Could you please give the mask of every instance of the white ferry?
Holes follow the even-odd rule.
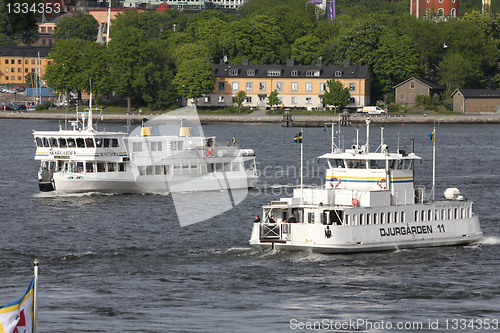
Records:
[[[157,116],[130,133],[98,131],[92,123],[92,101],[89,107],[83,112],[77,113],[77,120],[71,123],[71,129],[63,129],[61,125],[58,131],[33,131],[36,146],[36,160],[40,160],[40,166],[38,171],[39,187],[41,191],[56,191],[64,193],[98,192],[117,193],[150,193],[206,191],[250,188],[256,186],[258,179],[253,149],[240,149],[232,144],[217,145],[214,137],[204,137],[194,107],[189,107],[174,111],[164,116]]]
[[[391,152],[383,141],[383,129],[382,127],[381,143],[375,152],[369,152],[369,139],[363,147],[357,143],[350,149],[341,150],[332,142],[332,152],[318,157],[327,161],[326,181],[323,188],[304,188],[294,189],[293,197],[280,199],[263,206],[263,216],[254,221],[250,244],[263,248],[272,248],[280,250],[309,250],[322,253],[341,253],[392,250],[407,248],[439,246],[465,244],[477,241],[482,237],[478,216],[472,212],[472,202],[464,199],[456,188],[450,188],[445,191],[445,199],[441,201],[434,200],[434,190],[427,194],[424,187],[414,185],[414,163],[420,159],[413,151],[409,154],[402,150]],[[369,120],[367,120],[367,138],[369,138]],[[435,177],[433,173],[433,190]]]

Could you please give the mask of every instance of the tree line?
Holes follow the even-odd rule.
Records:
[[[112,91],[128,99],[129,105],[133,99],[147,104],[154,109],[167,108],[180,96],[195,97],[211,92],[213,88],[212,64],[226,55],[230,62],[236,64],[247,58],[254,64],[285,63],[287,58],[294,58],[298,63],[315,65],[318,57],[322,57],[322,65],[341,65],[348,58],[352,65],[367,65],[371,69],[373,102],[386,96],[390,102],[393,97],[393,86],[413,76],[433,79],[446,86],[448,94],[457,88],[478,88],[495,87],[500,81],[499,55],[500,21],[473,9],[457,18],[417,18],[410,16],[407,2],[380,2],[376,0],[366,1],[366,9],[373,5],[372,10],[359,10],[360,3],[348,7],[348,2],[337,1],[337,18],[329,23],[324,13],[304,0],[251,0],[236,11],[207,10],[199,11],[184,11],[168,10],[162,13],[129,11],[117,15],[111,26],[109,46],[95,43],[99,24],[89,14],[60,19],[53,35],[56,39],[45,77],[49,85],[60,92],[89,90],[92,77],[92,92],[105,95]]]

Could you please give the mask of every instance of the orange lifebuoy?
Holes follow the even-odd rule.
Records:
[[[352,205],[357,207],[357,205],[358,207],[360,203],[358,199],[354,198],[352,200]]]
[[[210,150],[208,149],[205,150],[205,155],[208,156],[210,155]]]
[[[341,181],[341,179],[334,177],[330,179],[330,183],[331,187],[336,188],[340,185]]]
[[[214,156],[214,149],[210,149],[210,156]]]
[[[377,185],[383,190],[387,189],[386,188],[386,185],[382,184],[387,182],[386,181],[385,179],[381,179],[377,181]]]

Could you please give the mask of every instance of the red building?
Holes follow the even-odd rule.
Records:
[[[439,16],[448,16],[457,17],[459,8],[459,0],[410,0],[410,14],[417,17],[420,17],[432,14],[436,14]]]

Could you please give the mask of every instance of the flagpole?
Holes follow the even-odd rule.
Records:
[[[35,277],[34,285],[33,306],[33,333],[38,333],[38,306],[37,295],[38,275],[38,268],[39,262],[36,258],[33,263],[34,265],[34,279]]]
[[[433,129],[433,135],[432,133],[433,139],[433,176],[432,195],[432,200],[434,203],[435,199],[435,177],[436,159],[436,155],[435,130],[435,125]]]
[[[300,141],[301,149],[301,182],[300,186],[301,190],[301,204],[303,204],[303,141],[301,137],[301,143]],[[303,138],[303,129],[301,129],[301,135]]]

